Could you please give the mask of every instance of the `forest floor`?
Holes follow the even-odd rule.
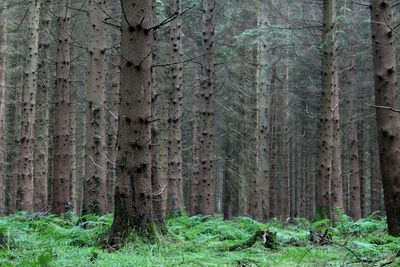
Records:
[[[221,217],[182,217],[168,221],[169,234],[154,241],[146,241],[136,236],[131,236],[129,241],[119,250],[103,249],[101,243],[107,230],[113,221],[111,216],[91,216],[78,217],[67,215],[63,217],[20,214],[0,219],[0,266],[130,266],[267,266],[400,266],[400,238],[389,237],[386,232],[386,224],[384,220],[375,220],[371,217],[355,222],[342,215],[333,229],[328,220],[311,223],[300,218],[291,224],[285,226],[275,220],[263,225],[248,218],[240,217],[230,221],[223,221]],[[276,234],[276,241],[273,249],[264,248],[262,238],[254,244],[248,242],[259,230],[266,230]]]

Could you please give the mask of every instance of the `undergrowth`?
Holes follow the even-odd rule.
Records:
[[[169,234],[152,243],[133,235],[122,248],[116,251],[102,248],[104,237],[112,222],[112,217],[108,215],[100,217],[92,215],[78,217],[68,214],[62,218],[54,216],[31,215],[24,213],[0,219],[0,266],[160,266],[359,266],[400,266],[399,254],[400,248],[400,239],[388,236],[386,232],[386,222],[382,220],[375,220],[373,216],[355,222],[339,211],[334,228],[328,219],[311,223],[304,219],[296,219],[285,225],[274,219],[264,224],[245,217],[239,217],[231,221],[223,221],[221,217],[181,217],[167,221]],[[277,248],[267,249],[259,242],[251,247],[233,251],[228,248],[248,240],[259,230],[267,230],[276,234]],[[327,244],[323,245],[310,242],[310,232],[317,233],[327,232],[330,236]]]

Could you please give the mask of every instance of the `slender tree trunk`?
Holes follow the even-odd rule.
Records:
[[[50,90],[51,72],[51,67],[48,58],[50,58],[51,32],[51,12],[50,8],[51,4],[51,0],[45,0],[40,11],[39,54],[39,66],[36,105],[35,138],[36,137],[35,143],[34,160],[33,203],[34,211],[40,211],[44,212],[48,210],[48,160],[49,138],[49,129],[48,125],[49,117],[48,91]]]
[[[151,152],[152,154],[152,186],[153,208],[154,218],[158,226],[164,231],[164,222],[163,199],[163,192],[166,188],[162,183],[162,176],[160,176],[159,167],[160,162],[159,143],[159,130],[157,121],[153,121],[152,124],[151,134],[152,142]],[[152,102],[151,110],[153,119],[154,118],[159,116],[157,109],[158,105],[158,97],[156,76],[157,76],[156,68],[152,68],[152,76],[151,78],[152,90],[151,94]],[[154,26],[158,23],[156,13],[156,0],[152,0],[153,22]],[[155,40],[153,44],[153,51],[155,51],[157,47],[156,34],[154,34]],[[155,61],[157,56],[155,52],[152,53],[153,61]]]
[[[322,68],[322,97],[320,121],[320,132],[319,155],[320,162],[318,170],[318,179],[316,191],[316,212],[318,217],[331,218],[331,197],[332,167],[333,159],[332,155],[333,149],[332,135],[333,125],[333,113],[332,106],[334,94],[337,86],[337,79],[335,78],[337,75],[335,39],[336,23],[336,0],[323,0],[323,45]]]
[[[17,208],[22,210],[33,211],[33,202],[34,156],[35,134],[34,127],[36,111],[36,97],[38,81],[37,76],[39,64],[38,50],[39,46],[39,33],[40,9],[42,4],[42,0],[32,0],[29,4],[28,14],[29,34],[28,42],[29,50],[27,55],[25,69],[24,73],[25,75],[22,99],[21,135],[20,144],[20,155],[18,171],[18,182],[19,190],[18,199],[19,199]]]
[[[182,20],[179,14],[181,11],[181,0],[170,0],[171,10],[171,16],[177,16],[170,24],[170,62],[174,63],[170,68],[170,72],[171,86],[169,95],[168,144],[168,180],[167,215],[172,217],[179,216],[183,208],[183,192],[182,169],[182,88],[183,76],[182,63],[178,63],[182,61]]]
[[[71,179],[72,145],[70,131],[70,116],[71,108],[69,79],[70,71],[70,52],[69,37],[70,11],[68,7],[68,0],[60,0],[57,21],[57,28],[58,40],[56,61],[57,67],[56,75],[57,79],[56,86],[56,93],[55,116],[54,156],[52,202],[52,207],[51,211],[56,214],[62,214],[71,209]]]
[[[289,178],[289,173],[290,163],[288,162],[289,158],[290,145],[289,122],[290,110],[289,100],[290,102],[289,81],[289,65],[290,61],[289,48],[286,48],[286,56],[284,68],[284,74],[283,97],[283,113],[282,126],[283,132],[282,139],[282,155],[283,165],[282,176],[281,201],[281,205],[280,209],[281,221],[285,222],[289,218],[290,204]],[[287,15],[290,15],[289,11]]]
[[[270,158],[269,173],[270,184],[269,193],[269,212],[268,219],[277,217],[277,204],[278,192],[277,169],[277,141],[276,143],[277,135],[276,115],[277,111],[277,96],[276,83],[277,69],[275,64],[272,68],[269,95],[270,99],[269,104],[269,121],[270,125],[269,136],[270,136],[269,143],[269,160]]]
[[[118,125],[118,107],[120,100],[119,94],[120,76],[120,72],[119,68],[120,62],[120,57],[118,49],[112,49],[108,59],[108,86],[106,93],[107,123],[107,170],[109,170],[107,173],[107,202],[108,212],[112,213],[114,210],[114,198],[115,176],[116,149]],[[121,10],[120,1],[107,1],[108,9],[112,17],[119,19],[121,18]],[[120,31],[111,27],[110,26],[109,43],[113,47],[120,43]]]
[[[193,105],[193,117],[194,115],[193,124],[193,129],[192,136],[193,134],[192,163],[192,173],[191,186],[190,201],[189,214],[193,216],[199,212],[198,202],[199,196],[199,170],[200,166],[199,161],[199,145],[200,147],[199,138],[199,111],[198,107],[199,101],[200,83],[199,78],[200,77],[196,76],[193,81],[194,87],[194,91],[192,101]]]
[[[154,6],[152,1],[124,0],[121,2],[123,13],[122,19],[121,52],[121,87],[120,91],[121,101],[119,109],[119,115],[117,165],[117,176],[115,194],[115,209],[114,222],[109,234],[110,243],[119,243],[119,237],[124,238],[132,230],[144,235],[152,235],[154,222],[153,215],[153,197],[151,175],[152,163],[151,150],[152,142],[151,138],[152,110],[151,100],[152,90],[152,74],[154,34],[152,27],[154,22]]]
[[[5,207],[6,200],[5,185],[6,184],[5,177],[6,177],[4,163],[5,165],[5,144],[4,140],[5,134],[5,100],[6,94],[5,72],[6,68],[5,67],[6,59],[5,51],[6,53],[7,31],[8,24],[7,22],[6,9],[1,7],[0,14],[0,26],[1,24],[0,33],[0,216],[5,214]],[[8,6],[8,0],[3,1],[3,6]]]
[[[355,220],[361,219],[361,194],[360,177],[359,152],[358,148],[359,144],[358,137],[358,129],[356,119],[358,118],[357,107],[357,93],[354,89],[354,72],[353,67],[355,64],[355,60],[354,56],[350,56],[346,68],[350,68],[349,69],[346,76],[347,80],[347,90],[354,90],[350,92],[349,101],[349,113],[351,116],[351,120],[349,123],[348,131],[349,141],[350,169],[350,180],[349,184],[350,190],[349,189],[350,199],[350,216]]]
[[[396,63],[396,50],[393,31],[391,27],[392,21],[392,1],[384,0],[371,0],[371,18],[373,57],[374,69],[375,93],[375,101],[377,106],[383,106],[393,108],[397,108],[399,104],[397,90]],[[378,140],[379,146],[383,187],[389,234],[399,236],[400,232],[400,159],[399,153],[400,145],[400,114],[383,108],[376,108],[377,116]]]
[[[202,29],[203,33],[202,40],[202,48],[204,55],[203,57],[202,68],[201,87],[199,113],[200,117],[199,124],[200,141],[199,152],[199,161],[200,165],[199,172],[199,212],[203,215],[210,215],[214,214],[214,200],[213,155],[213,142],[214,120],[214,46],[214,25],[213,27],[214,16],[215,0],[203,0],[203,12]]]
[[[103,214],[107,213],[107,180],[106,173],[107,169],[105,149],[106,141],[105,99],[106,71],[107,30],[104,22],[106,18],[105,9],[106,11],[106,1],[102,0],[89,0],[89,20],[90,24],[89,31],[89,55],[87,85],[86,108],[86,137],[85,160],[85,169],[86,171],[84,185],[84,213],[90,213]]]

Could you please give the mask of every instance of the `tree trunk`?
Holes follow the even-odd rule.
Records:
[[[318,178],[316,192],[316,212],[318,217],[329,218],[331,217],[331,196],[332,168],[333,158],[332,154],[333,150],[332,134],[333,126],[333,108],[332,104],[337,85],[336,83],[337,69],[335,57],[336,57],[335,39],[336,23],[336,0],[323,0],[323,45],[322,68],[322,97],[320,121],[320,131],[319,156],[320,162],[318,170]]]
[[[153,235],[153,197],[151,175],[152,162],[151,151],[152,142],[151,138],[152,110],[151,106],[152,84],[152,74],[154,34],[153,25],[154,7],[152,1],[132,0],[121,0],[123,14],[122,18],[121,53],[121,87],[120,91],[121,103],[119,109],[119,115],[117,163],[117,174],[115,194],[115,209],[114,222],[109,234],[109,243],[120,243],[119,238],[125,238],[129,232],[133,230],[142,235]]]
[[[396,50],[393,31],[391,27],[392,19],[392,1],[384,0],[371,0],[371,19],[373,56],[374,70],[375,96],[375,101],[377,106],[383,106],[398,109],[397,81],[396,72]],[[376,108],[377,116],[378,139],[384,195],[388,226],[389,234],[399,236],[400,232],[400,160],[399,152],[400,146],[400,114],[383,108]]]
[[[282,154],[283,158],[282,167],[283,168],[282,173],[281,201],[280,210],[281,221],[284,222],[289,218],[290,202],[289,179],[289,175],[290,163],[288,162],[289,158],[290,144],[289,121],[290,112],[290,108],[289,101],[290,103],[289,80],[289,68],[290,58],[289,49],[287,46],[286,51],[286,57],[284,65],[284,74],[283,97],[283,110],[282,127],[283,131],[282,140]],[[287,15],[290,15],[289,10]]]
[[[194,117],[192,127],[193,131],[192,132],[193,143],[192,152],[192,173],[190,199],[189,215],[193,216],[194,215],[198,214],[199,210],[198,208],[199,192],[199,170],[200,166],[199,161],[199,145],[200,147],[199,138],[199,111],[198,107],[200,98],[199,99],[200,83],[199,78],[200,77],[196,76],[193,82],[194,86],[193,99],[192,97],[193,117]]]
[[[8,26],[6,14],[6,9],[2,8],[0,11],[0,26],[1,24],[0,33],[0,216],[5,215],[6,211],[5,206],[6,201],[5,184],[6,184],[5,177],[6,177],[5,172],[5,144],[4,140],[5,134],[5,92],[6,94],[5,71],[6,56],[5,54],[6,50],[7,32],[7,28]],[[8,0],[2,2],[5,7],[8,5]]]
[[[104,11],[106,8],[106,2],[102,0],[89,0],[89,20],[90,24],[89,31],[89,45],[88,43],[89,55],[87,85],[86,108],[86,136],[85,159],[85,169],[86,171],[84,185],[84,213],[88,213],[103,214],[107,213],[107,180],[106,173],[107,169],[105,149],[106,141],[105,98],[106,64],[107,32],[105,23],[106,15]]]
[[[68,7],[68,0],[60,0],[57,21],[57,26],[58,40],[56,61],[57,67],[56,75],[57,79],[56,86],[55,124],[54,156],[52,202],[52,213],[58,214],[62,214],[71,209],[71,173],[72,145],[70,131],[70,115],[71,109],[69,80],[70,70],[70,52],[69,37],[70,11]]]
[[[269,167],[269,177],[270,181],[269,188],[269,205],[269,210],[268,219],[275,218],[277,215],[278,184],[277,177],[277,141],[277,122],[276,118],[277,108],[277,92],[276,87],[277,69],[276,65],[272,65],[271,78],[269,94],[270,101],[269,102],[269,122],[270,126],[269,133],[269,160],[270,158]]]
[[[51,67],[48,58],[50,58],[51,32],[51,12],[50,8],[51,4],[51,0],[46,0],[43,5],[40,11],[39,54],[39,68],[38,77],[39,77],[37,89],[36,106],[35,137],[34,165],[33,202],[34,211],[40,212],[38,211],[44,212],[48,211],[48,160],[49,138],[49,128],[47,124],[49,120],[48,93],[50,89],[51,73]]]
[[[109,170],[107,173],[107,202],[108,212],[111,213],[114,211],[114,198],[115,176],[116,149],[118,125],[118,107],[120,99],[119,95],[120,75],[119,64],[120,66],[120,57],[118,49],[114,48],[109,56],[108,61],[108,78],[106,94],[107,121],[107,170]],[[108,9],[112,17],[120,19],[121,17],[121,12],[120,1],[107,1]],[[114,47],[115,45],[120,43],[120,31],[111,27],[109,29],[109,43]]]
[[[214,16],[215,0],[203,0],[202,41],[203,58],[202,67],[201,87],[199,113],[200,118],[199,123],[199,134],[200,138],[199,155],[199,178],[199,212],[203,215],[210,215],[214,214],[214,198],[213,157],[213,142],[214,120],[214,46],[214,24],[213,26]]]
[[[171,84],[169,96],[168,143],[168,180],[167,215],[173,217],[178,216],[181,214],[183,207],[183,192],[182,169],[182,86],[183,78],[182,63],[180,63],[182,60],[182,20],[180,15],[178,15],[181,11],[181,0],[170,0],[171,9],[170,14],[172,16],[177,16],[170,24],[170,61],[172,64],[170,67],[170,74]]]
[[[19,188],[18,192],[18,204],[17,208],[21,210],[33,211],[33,188],[34,158],[35,134],[34,127],[36,111],[36,97],[38,81],[37,76],[39,64],[38,50],[39,44],[39,33],[40,9],[42,4],[42,0],[32,0],[29,5],[28,13],[29,35],[28,41],[29,51],[27,55],[24,76],[24,83],[22,99],[21,135],[20,144],[20,154],[18,172],[18,184]]]
[[[166,188],[162,181],[162,176],[160,176],[159,167],[160,160],[159,145],[159,132],[158,125],[157,121],[153,121],[152,124],[151,134],[152,144],[151,148],[152,162],[152,172],[151,177],[153,197],[153,208],[154,218],[158,226],[163,230],[164,230],[163,194]],[[158,104],[158,97],[156,77],[157,73],[156,68],[152,68],[152,75],[151,80],[152,87],[151,98],[152,102],[151,111],[152,117],[155,118],[159,115],[157,110]],[[153,20],[153,24],[155,25],[158,23],[156,15],[156,0],[152,0]],[[156,51],[157,46],[156,37],[156,33],[154,35],[155,40],[153,44],[153,51]],[[152,53],[153,61],[155,61],[157,56],[155,52]]]

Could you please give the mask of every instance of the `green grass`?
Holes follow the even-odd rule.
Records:
[[[335,227],[331,229],[329,221],[320,221],[313,224],[300,218],[286,227],[276,221],[263,224],[244,217],[237,218],[232,221],[223,221],[221,217],[182,217],[168,221],[169,234],[150,243],[136,236],[131,236],[129,241],[118,251],[101,249],[101,244],[105,234],[112,222],[112,216],[93,216],[77,217],[70,215],[63,217],[30,215],[21,213],[14,216],[0,219],[0,266],[119,266],[275,266],[378,266],[393,261],[389,266],[400,266],[400,260],[396,257],[400,249],[400,239],[388,236],[385,229],[385,221],[367,218],[355,223],[342,214]],[[228,251],[232,246],[248,240],[260,229],[277,233],[277,248],[273,250],[264,249],[260,241],[251,247],[234,251]],[[327,228],[332,235],[332,243],[325,246],[313,245],[308,239],[310,230],[324,232]]]

